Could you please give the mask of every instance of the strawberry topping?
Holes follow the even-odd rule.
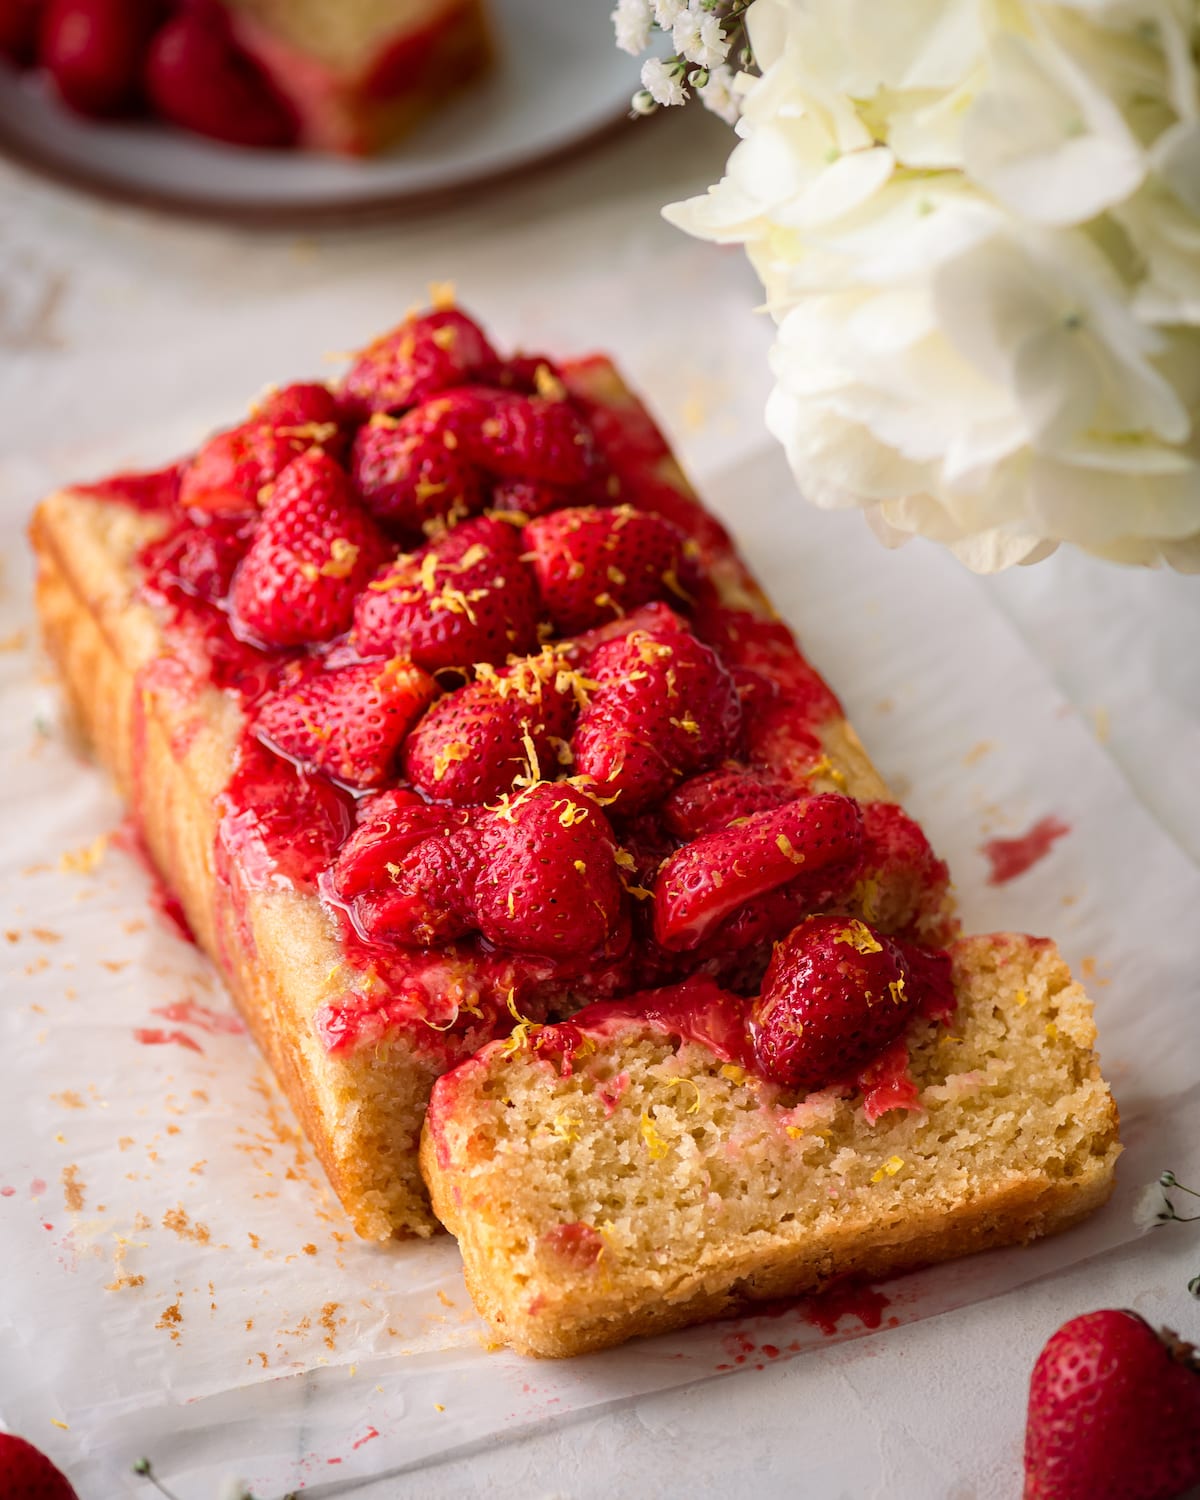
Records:
[[[354,498],[345,472],[320,449],[311,449],[292,461],[278,478],[260,525],[234,579],[231,601],[234,620],[244,633],[267,646],[283,646],[325,641],[348,628],[353,617],[355,596],[379,566],[388,549],[382,535]]]
[[[502,663],[509,654],[525,654],[536,645],[539,604],[532,575],[521,559],[519,533],[509,524],[488,518],[478,518],[461,525],[413,553],[399,556],[370,581],[354,609],[354,641],[361,654],[401,654],[433,672],[443,669],[464,669],[475,663]]]
[[[390,776],[407,733],[436,695],[436,685],[426,673],[408,661],[395,659],[382,663],[373,661],[312,674],[295,686],[270,694],[261,701],[255,726],[260,737],[305,768],[319,770],[352,787],[363,789],[382,785]]]
[[[372,413],[395,413],[413,406],[446,389],[493,377],[499,366],[499,357],[477,322],[456,308],[445,308],[409,318],[367,346],[356,356],[340,387],[346,406],[362,419]]]
[[[358,429],[351,458],[351,474],[365,505],[379,520],[410,533],[431,532],[441,523],[451,524],[482,511],[488,498],[483,474],[458,451],[447,447],[419,424],[379,414]]]
[[[764,810],[780,806],[795,799],[795,788],[769,771],[743,767],[731,764],[684,782],[673,791],[663,804],[663,817],[667,828],[680,839],[689,840],[726,827],[735,821]]]
[[[404,771],[410,782],[432,800],[459,804],[487,802],[513,790],[518,776],[538,779],[560,764],[569,751],[568,742],[576,709],[572,678],[555,652],[548,650],[540,656],[519,661],[494,673],[487,673],[443,698],[425,717],[409,737],[404,753]]]
[[[658,802],[678,780],[701,770],[731,753],[740,728],[740,708],[734,683],[715,653],[696,639],[675,617],[664,611],[665,618],[651,630],[637,629],[597,647],[586,664],[585,673],[595,684],[589,705],[582,711],[572,742],[577,773],[589,777],[597,795],[619,799],[617,810],[624,817]]]
[[[681,950],[697,947],[720,923],[765,894],[799,882],[804,893],[820,899],[828,893],[822,873],[831,865],[838,869],[840,881],[856,867],[861,843],[861,812],[854,800],[835,794],[823,794],[750,815],[732,826],[702,836],[685,845],[664,866],[655,885],[654,929],[657,940],[666,948]]]
[[[208,512],[255,511],[270,498],[270,485],[294,458],[314,447],[336,454],[341,442],[340,415],[335,398],[324,385],[297,384],[271,394],[245,423],[217,434],[203,445],[181,473],[179,500],[186,508]]]
[[[669,522],[623,505],[614,508],[573,507],[534,520],[523,533],[545,606],[559,633],[574,634],[654,600],[672,597],[677,602],[689,597],[679,576],[683,567],[684,538]]]
[[[751,1015],[757,1058],[767,1078],[789,1089],[810,1092],[849,1078],[903,1034],[921,998],[902,950],[890,939],[857,920],[834,916],[814,916],[801,923],[776,949]]]

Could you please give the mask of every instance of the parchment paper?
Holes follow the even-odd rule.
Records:
[[[301,1485],[308,1496],[343,1495],[359,1483],[573,1411],[782,1359],[829,1340],[803,1309],[704,1328],[568,1363],[533,1363],[486,1347],[449,1239],[380,1249],[357,1242],[208,964],[153,911],[149,876],[114,838],[124,811],[98,771],[82,763],[57,726],[54,692],[38,675],[22,520],[8,495],[4,511],[5,584],[0,601],[0,1268],[0,1419],[52,1450],[69,1468],[83,1498],[150,1493],[127,1470],[145,1452],[183,1500],[213,1500],[221,1478],[238,1473],[264,1498]],[[1119,1100],[1126,1148],[1114,1201],[1085,1227],[1045,1244],[932,1269],[884,1287],[883,1329],[986,1298],[1133,1239],[1132,1201],[1164,1166],[1200,1177],[1200,996],[1197,991],[1200,872],[1138,802],[1092,733],[976,580],[931,547],[886,554],[853,523],[799,506],[779,453],[772,449],[703,486],[815,660],[837,687],[878,763],[952,865],[968,930],[1019,928],[1054,935],[1095,996],[1104,1064]],[[985,840],[1018,835],[1049,815],[1071,828],[1036,867],[1008,885],[989,885]],[[1117,656],[1109,665],[1113,699],[1139,661]],[[121,447],[150,463],[170,455],[162,440]],[[32,463],[19,476],[31,505],[47,477]],[[847,1315],[832,1338],[861,1337],[863,1324]]]

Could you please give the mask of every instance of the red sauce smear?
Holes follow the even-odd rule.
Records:
[[[803,1316],[826,1335],[834,1335],[842,1318],[848,1316],[858,1319],[864,1328],[874,1331],[881,1326],[883,1312],[890,1304],[889,1299],[875,1288],[859,1283],[848,1282],[831,1287],[822,1294],[807,1301],[802,1307]]]
[[[232,1013],[213,1010],[188,997],[183,1000],[159,1007],[152,1007],[152,1013],[168,1020],[191,1024],[211,1034],[242,1034],[246,1029],[240,1018]]]
[[[196,1040],[180,1030],[166,1030],[162,1028],[134,1028],[133,1033],[134,1039],[142,1045],[156,1045],[175,1044],[203,1055],[203,1048]]]
[[[375,1427],[369,1426],[363,1436],[351,1443],[352,1450],[356,1450],[369,1441],[378,1437],[379,1433]]]
[[[11,1186],[0,1187],[0,1197],[11,1197],[15,1195],[16,1189]]]
[[[1024,834],[1012,839],[998,838],[988,841],[979,848],[991,863],[988,882],[991,886],[1004,884],[1025,873],[1045,857],[1055,842],[1070,832],[1070,826],[1051,814],[1038,821]]]
[[[111,844],[129,854],[138,861],[152,882],[149,900],[151,907],[160,914],[177,937],[195,945],[196,940],[178,896],[168,887],[147,849],[134,817],[131,813],[122,822],[111,837]]]

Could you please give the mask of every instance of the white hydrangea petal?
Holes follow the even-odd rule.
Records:
[[[1005,37],[995,45],[992,82],[976,97],[963,124],[963,158],[966,171],[1014,211],[1040,224],[1082,223],[1133,193],[1145,174],[1146,162],[1116,107],[1066,60],[1024,38]]]
[[[894,156],[888,148],[881,146],[840,156],[822,171],[777,212],[778,221],[785,226],[797,228],[814,227],[839,219],[859,206],[887,182],[894,168]]]

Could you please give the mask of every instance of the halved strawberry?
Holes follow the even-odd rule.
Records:
[[[150,0],[48,0],[41,17],[39,56],[65,103],[84,115],[106,116],[127,111],[138,103],[143,58],[157,14]]]
[[[324,641],[346,629],[353,618],[355,597],[378,568],[390,549],[370,517],[356,504],[345,472],[321,450],[311,449],[292,461],[279,477],[254,538],[235,576],[231,597],[233,624],[250,639],[271,647]]]
[[[352,787],[363,789],[381,785],[390,776],[406,735],[437,694],[434,679],[407,660],[395,659],[382,663],[375,661],[322,671],[266,697],[259,706],[254,727],[261,738],[304,767],[318,769]]]
[[[437,945],[467,934],[474,926],[470,908],[473,849],[467,812],[426,805],[406,791],[396,789],[371,800],[361,812],[359,826],[342,847],[321,886],[324,898],[345,912],[361,936],[370,941],[425,947]]]
[[[224,11],[215,5],[182,7],[155,35],[146,59],[144,78],[146,92],[159,115],[182,128],[231,144],[262,148],[281,148],[294,144],[298,125],[291,107],[275,89],[265,72],[235,45]]]
[[[500,358],[479,325],[465,313],[451,306],[411,317],[358,352],[340,387],[345,405],[362,419],[372,413],[393,413],[414,406],[443,390],[496,376]]]
[[[659,598],[685,602],[690,598],[680,577],[684,569],[684,537],[668,522],[625,505],[614,507],[576,506],[534,520],[524,529],[524,540],[546,609],[560,634],[575,634]]]
[[[862,817],[857,803],[838,794],[823,794],[759,812],[733,825],[702,836],[685,845],[664,865],[655,884],[654,931],[659,944],[677,951],[695,948],[723,922],[768,893],[798,881],[806,888],[822,884],[821,873],[830,867],[844,868],[857,859],[862,843]]]
[[[770,771],[731,763],[684,782],[672,792],[663,805],[664,822],[671,833],[683,840],[691,840],[767,809],[778,807],[795,799],[797,790]]]
[[[536,645],[539,603],[531,573],[522,561],[519,534],[512,526],[486,517],[466,522],[413,553],[400,555],[369,582],[354,608],[354,641],[361,653],[403,655],[431,671],[467,668],[476,663],[500,663],[510,654],[525,654]]]
[[[653,630],[638,629],[600,645],[586,661],[585,674],[593,683],[590,703],[582,712],[572,740],[576,773],[589,777],[596,795],[617,800],[615,811],[627,817],[658,802],[676,782],[705,768],[732,752],[740,727],[740,708],[734,683],[714,652],[691,635],[678,619],[665,610]]]
[[[478,845],[473,904],[475,921],[484,937],[502,949],[561,958],[616,953],[628,940],[624,892],[616,861],[616,840],[602,810],[592,798],[565,783],[536,783],[506,804],[481,814],[477,822]]]
[[[848,1079],[903,1034],[921,998],[901,949],[890,939],[859,921],[836,916],[813,916],[801,923],[776,949],[751,1015],[755,1052],[766,1076],[783,1087],[807,1093]]]
[[[551,777],[564,759],[575,713],[574,678],[554,652],[547,651],[486,675],[450,694],[433,707],[408,738],[404,751],[404,775],[432,800],[458,804],[485,803],[513,790],[517,776]]]
[[[340,412],[332,393],[323,384],[296,384],[271,393],[244,423],[213,435],[186,465],[181,476],[179,499],[185,507],[212,513],[256,510],[270,498],[267,488],[293,459],[313,447],[336,454],[341,445]]]
[[[357,430],[351,457],[351,471],[355,486],[368,509],[382,521],[416,534],[440,522],[451,524],[482,511],[489,497],[483,474],[457,450],[448,448],[418,423],[378,414]]]

